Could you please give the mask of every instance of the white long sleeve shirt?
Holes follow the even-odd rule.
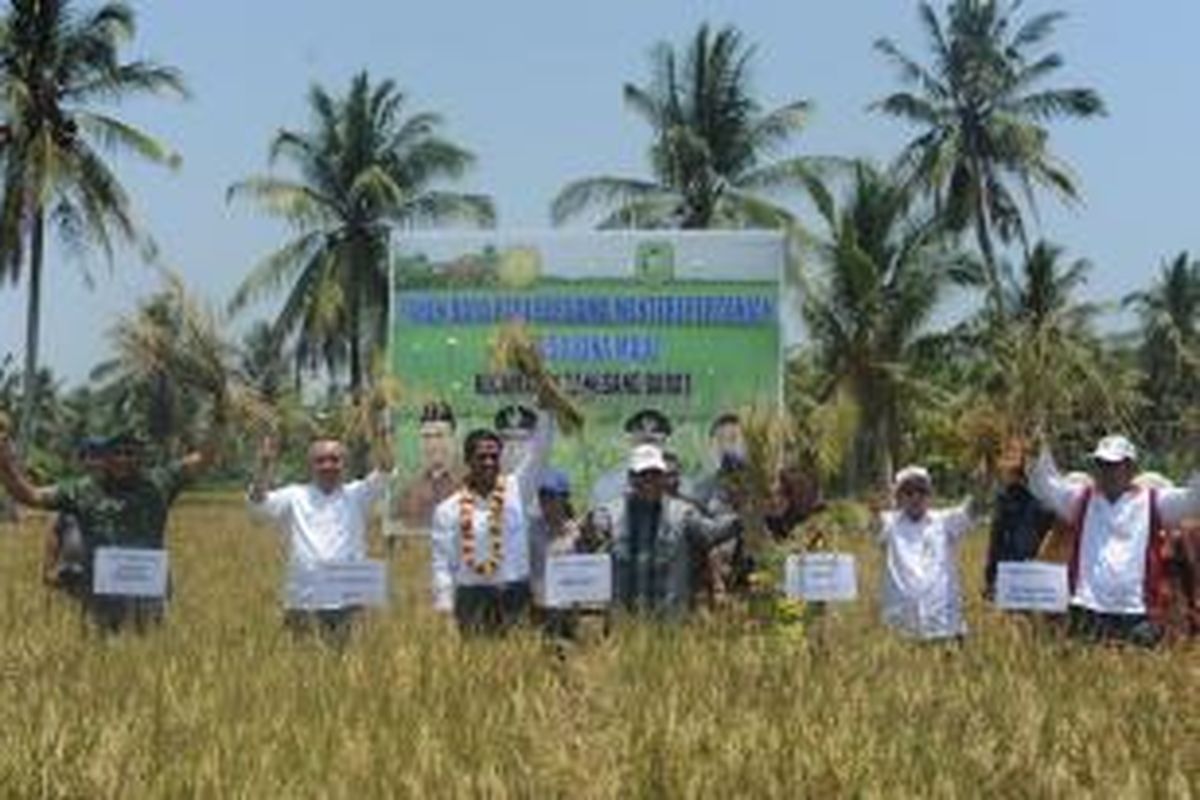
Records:
[[[502,558],[497,570],[489,576],[481,575],[463,561],[460,532],[463,499],[471,489],[463,487],[436,507],[431,522],[431,557],[433,604],[437,611],[452,611],[455,586],[493,586],[529,580],[530,575],[529,518],[536,499],[537,488],[553,439],[553,419],[539,410],[538,422],[523,458],[513,473],[499,477],[504,487],[504,499],[501,522]],[[489,498],[476,495],[472,498],[472,527],[477,558],[484,559],[491,548]]]
[[[967,629],[963,615],[958,560],[958,542],[972,526],[968,503],[954,508],[928,511],[921,519],[915,521],[901,511],[882,512],[879,540],[885,549],[882,609],[884,623],[909,635],[923,639],[937,639],[964,635]]]
[[[1078,571],[1071,603],[1096,612],[1141,615],[1147,612],[1144,593],[1146,556],[1151,534],[1150,491],[1136,485],[1112,502],[1101,491],[1092,491],[1080,533]],[[1030,490],[1038,500],[1064,521],[1075,522],[1086,488],[1067,481],[1060,475],[1049,452],[1044,451],[1029,471]],[[1157,511],[1161,524],[1168,528],[1175,528],[1187,517],[1200,514],[1200,474],[1196,474],[1187,488],[1156,489]]]
[[[375,471],[363,479],[344,484],[334,491],[326,493],[312,483],[288,485],[269,492],[260,503],[250,502],[251,512],[275,523],[283,536],[290,566],[294,568],[310,567],[329,562],[361,560],[366,557],[367,532],[372,504],[380,497],[390,478],[390,473]]]

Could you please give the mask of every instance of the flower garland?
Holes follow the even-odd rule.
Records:
[[[468,488],[463,491],[460,506],[460,538],[463,562],[476,573],[488,578],[497,572],[503,560],[503,532],[502,528],[505,497],[504,481],[499,481],[488,497],[488,556],[482,563],[478,559],[474,520],[475,494]]]

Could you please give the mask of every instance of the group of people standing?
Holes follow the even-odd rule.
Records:
[[[993,597],[1000,563],[1039,560],[1066,563],[1068,605],[1066,624],[1071,635],[1091,641],[1119,641],[1152,648],[1162,640],[1172,589],[1183,595],[1184,627],[1198,633],[1196,530],[1187,521],[1200,516],[1200,473],[1184,489],[1166,485],[1166,480],[1139,476],[1137,447],[1123,435],[1101,438],[1091,454],[1092,472],[1063,477],[1044,441],[1035,459],[1023,453],[1011,454],[1001,466],[1005,484],[997,496],[985,571],[986,594]],[[928,471],[915,465],[899,471],[894,482],[895,510],[879,511],[876,533],[887,554],[883,598],[885,623],[924,640],[957,639],[966,634],[957,552],[959,540],[973,527],[984,505],[979,495],[956,507],[932,509],[933,482]]]
[[[433,605],[468,634],[500,634],[534,616],[553,634],[569,636],[575,624],[570,612],[545,608],[545,566],[551,557],[575,553],[607,553],[612,561],[612,609],[669,620],[685,616],[701,595],[737,585],[742,550],[745,454],[737,415],[720,415],[709,430],[715,461],[713,472],[691,482],[680,474],[679,460],[668,450],[671,423],[659,410],[644,409],[626,420],[627,460],[592,486],[586,511],[576,513],[569,477],[549,464],[556,426],[553,395],[543,390],[536,409],[510,406],[497,415],[495,428],[473,430],[463,438],[461,471],[449,463],[456,422],[446,403],[428,403],[419,420],[422,448],[430,462],[418,478],[395,492],[397,507],[429,521]],[[1069,574],[1070,630],[1081,637],[1155,645],[1163,636],[1159,612],[1167,573],[1188,518],[1200,516],[1200,474],[1185,489],[1137,482],[1137,449],[1126,438],[1105,437],[1093,451],[1091,479],[1064,479],[1044,446],[1037,458],[1005,465],[1006,484],[997,498],[986,576],[991,592],[998,562],[1042,557],[1056,521]],[[161,550],[168,511],[184,482],[212,462],[214,447],[207,446],[161,468],[143,464],[143,442],[130,433],[88,443],[83,476],[44,488],[30,482],[6,439],[0,449],[0,482],[17,502],[60,513],[47,547],[47,580],[70,589],[100,626],[112,630],[161,618],[164,601],[100,596],[91,591],[91,555],[105,544]],[[884,624],[922,640],[960,639],[966,632],[957,550],[960,540],[974,526],[987,500],[981,493],[957,507],[934,508],[932,475],[913,465],[895,475],[889,509],[876,508],[874,534],[885,551],[882,608]],[[371,508],[395,478],[392,443],[383,424],[373,438],[371,471],[362,479],[346,481],[346,448],[337,439],[319,438],[308,447],[308,482],[275,486],[276,442],[264,439],[247,497],[252,514],[276,525],[284,535],[291,571],[365,559]],[[783,470],[764,524],[780,539],[823,506],[814,476],[797,466]],[[312,627],[344,640],[356,610],[320,606],[289,609],[286,624],[301,631]]]

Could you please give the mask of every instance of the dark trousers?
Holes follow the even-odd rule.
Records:
[[[290,609],[285,612],[285,627],[290,630],[295,638],[300,639],[315,636],[320,642],[336,649],[343,649],[349,641],[355,619],[360,610],[357,606],[347,608],[312,610]]]
[[[460,586],[455,589],[454,614],[461,632],[470,634],[503,635],[526,618],[531,602],[530,583],[522,581],[495,586]]]
[[[139,598],[115,597],[87,594],[80,598],[85,616],[89,619],[104,633],[116,633],[122,630],[132,630],[140,634],[160,625],[165,620],[166,600],[157,598]]]
[[[1125,643],[1141,647],[1150,648],[1157,646],[1163,637],[1162,627],[1150,621],[1146,615],[1138,614],[1119,614],[1098,612],[1077,606],[1071,606],[1069,615],[1068,630],[1071,637],[1091,643]]]

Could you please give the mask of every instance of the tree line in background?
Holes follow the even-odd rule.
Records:
[[[579,220],[604,228],[782,230],[788,237],[808,340],[788,360],[787,385],[792,421],[839,485],[853,490],[886,478],[900,461],[920,457],[950,468],[993,458],[1009,438],[1043,426],[1068,450],[1110,427],[1136,431],[1164,468],[1187,456],[1200,433],[1197,321],[1200,310],[1200,264],[1182,252],[1167,261],[1147,288],[1121,301],[1140,320],[1136,332],[1109,336],[1096,327],[1100,306],[1079,299],[1091,266],[1030,230],[1040,194],[1073,204],[1080,196],[1080,181],[1050,147],[1050,124],[1061,119],[1093,119],[1107,112],[1093,89],[1048,87],[1064,59],[1048,48],[1062,13],[1024,15],[1020,2],[952,0],[944,6],[916,5],[927,51],[917,58],[884,37],[874,48],[897,71],[901,89],[869,105],[872,112],[908,126],[913,138],[888,165],[837,155],[796,155],[793,145],[813,110],[803,98],[766,110],[753,91],[756,48],[734,27],[701,26],[684,46],[655,45],[646,82],[622,87],[627,107],[649,128],[646,176],[591,176],[568,182],[550,204],[555,224]],[[491,226],[497,217],[491,197],[453,190],[475,165],[475,155],[447,135],[440,115],[415,108],[395,83],[358,73],[343,94],[312,86],[308,128],[280,130],[269,144],[269,172],[234,183],[226,195],[286,224],[292,235],[251,270],[222,313],[238,313],[262,297],[283,296],[275,320],[257,323],[237,347],[225,340],[216,313],[199,307],[176,279],[111,328],[114,358],[96,368],[91,384],[66,392],[37,362],[45,239],[52,235],[72,254],[98,250],[111,264],[115,249],[133,246],[153,261],[155,243],[136,223],[130,198],[108,158],[123,153],[174,169],[180,158],[169,147],[108,111],[121,99],[147,94],[187,97],[183,76],[171,66],[121,57],[136,31],[134,10],[121,1],[90,8],[71,0],[12,0],[0,21],[0,280],[27,283],[26,363],[0,362],[0,404],[19,409],[20,438],[42,470],[56,472],[79,435],[134,419],[170,449],[197,432],[223,381],[233,388],[235,411],[246,424],[328,425],[299,401],[302,376],[322,374],[346,426],[384,386],[374,365],[385,344],[390,243],[412,229],[457,224]],[[956,320],[939,323],[950,295],[975,299]]]

